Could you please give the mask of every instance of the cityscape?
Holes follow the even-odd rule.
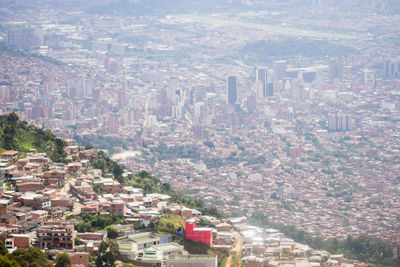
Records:
[[[400,229],[400,2],[387,0],[345,1],[326,0],[258,1],[254,0],[230,1],[102,1],[4,1],[0,7],[0,74],[1,156],[0,174],[3,180],[0,239],[11,254],[4,254],[12,261],[15,248],[40,247],[57,266],[223,266],[338,266],[397,265],[397,239]],[[372,238],[371,243],[385,244],[385,250],[376,249],[363,254],[352,247],[351,238]],[[68,235],[68,242],[50,243],[40,238],[51,231]],[[120,256],[112,263],[101,262],[117,243]],[[92,220],[100,220],[105,213],[113,215],[113,222],[96,228]],[[71,265],[58,265],[57,253],[68,252]],[[10,120],[16,121],[16,145],[9,142]],[[214,251],[208,254],[193,246],[200,242]],[[35,126],[34,139],[21,121]],[[338,249],[342,241],[348,245],[348,251]],[[322,244],[340,244],[330,250]],[[291,236],[287,229],[294,229],[298,236]],[[51,144],[42,145],[42,140],[53,140]],[[59,151],[56,140],[64,140]],[[49,129],[56,137],[45,136]],[[161,184],[154,188],[147,181]],[[82,225],[91,222],[92,229]]]

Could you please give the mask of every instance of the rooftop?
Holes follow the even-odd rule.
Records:
[[[205,260],[210,259],[214,259],[218,256],[217,255],[199,254],[194,254],[190,255],[172,255],[168,258],[170,259],[177,260],[188,260],[192,259],[195,260],[199,260],[203,259]]]

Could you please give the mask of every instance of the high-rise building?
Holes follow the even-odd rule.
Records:
[[[375,80],[375,75],[374,71],[366,69],[364,69],[363,72],[362,78],[362,82],[363,84],[372,83],[374,84]]]
[[[19,29],[12,29],[8,30],[7,35],[7,45],[14,47],[17,47],[25,49],[31,49],[40,45],[40,41],[38,37],[35,33],[33,29],[23,28]]]
[[[273,83],[268,83],[267,86],[267,96],[273,96],[274,94],[274,87]]]
[[[389,60],[385,60],[384,64],[383,65],[383,75],[385,79],[392,79],[400,77],[400,61]]]
[[[109,132],[112,133],[118,134],[119,132],[119,118],[115,115],[111,115],[109,118],[108,125],[109,123]]]
[[[256,81],[257,91],[257,95],[259,98],[268,96],[267,91],[268,91],[267,76],[268,69],[265,67],[258,67],[256,71]]]
[[[124,89],[122,89],[118,91],[118,100],[119,108],[121,109],[125,109],[126,103],[126,93]]]
[[[336,78],[339,78],[339,80],[342,76],[343,69],[343,65],[340,61],[332,59],[329,62],[329,78],[332,80]]]
[[[281,80],[285,78],[287,73],[287,61],[285,60],[280,60],[278,61],[274,61],[273,64],[273,69],[274,75],[273,73],[274,81],[275,82]]]
[[[329,130],[332,131],[348,131],[353,129],[353,121],[350,115],[346,114],[345,114],[342,112],[337,112],[331,115],[330,114],[328,124],[329,122]]]
[[[228,76],[227,79],[227,83],[228,99],[228,103],[231,104],[235,104],[237,100],[237,77],[235,76]]]

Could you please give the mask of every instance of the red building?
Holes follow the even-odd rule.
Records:
[[[196,220],[197,219],[194,218],[187,220],[185,224],[185,229],[186,239],[187,239],[205,244],[210,247],[211,247],[212,241],[212,229],[210,228],[202,228],[196,227]]]

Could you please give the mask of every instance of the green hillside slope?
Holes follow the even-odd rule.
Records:
[[[66,157],[64,150],[64,142],[62,139],[58,138],[49,130],[40,129],[33,125],[28,125],[27,121],[20,121],[18,116],[14,113],[0,116],[0,153],[1,153],[7,150],[16,150],[22,152],[27,152],[31,149],[36,149],[37,152],[45,153],[55,162],[64,162]]]

